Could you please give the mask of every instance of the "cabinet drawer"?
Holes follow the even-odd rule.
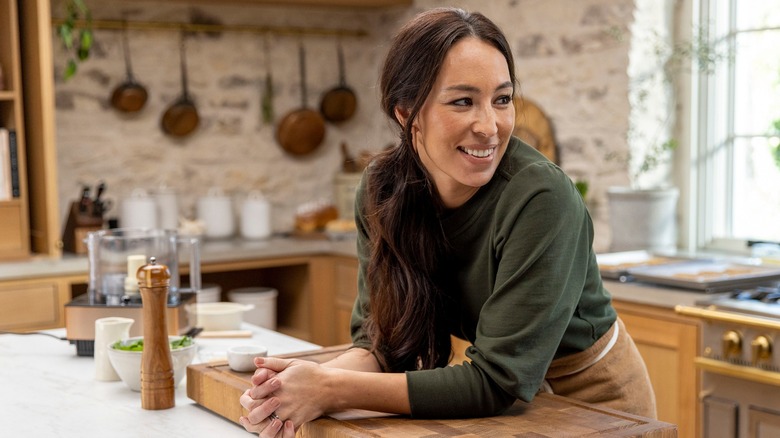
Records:
[[[0,285],[0,329],[19,330],[64,326],[61,317],[61,313],[66,297],[63,297],[57,283],[36,283],[34,284]]]

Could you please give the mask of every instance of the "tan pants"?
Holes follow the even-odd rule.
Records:
[[[619,318],[609,331],[587,350],[555,360],[551,364],[545,377],[545,384],[542,390],[589,403],[655,419],[656,415],[655,397],[644,362],[622,321]]]

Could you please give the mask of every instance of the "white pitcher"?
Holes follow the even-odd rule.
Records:
[[[94,357],[95,361],[95,376],[96,380],[105,381],[115,381],[120,379],[110,362],[107,351],[110,344],[120,340],[126,340],[129,336],[129,331],[135,319],[120,317],[106,317],[97,319],[95,323]]]

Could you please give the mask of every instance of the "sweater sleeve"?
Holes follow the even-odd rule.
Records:
[[[575,313],[586,281],[588,260],[591,251],[592,226],[581,198],[568,177],[552,164],[539,162],[532,164],[515,174],[497,202],[492,217],[489,257],[484,266],[491,274],[489,295],[479,311],[475,340],[466,353],[472,362],[440,369],[408,372],[407,378],[413,417],[471,417],[497,414],[513,403],[516,398],[529,401],[534,397]],[[484,284],[463,284],[464,291],[485,288]],[[586,327],[587,337],[595,338],[592,327]]]

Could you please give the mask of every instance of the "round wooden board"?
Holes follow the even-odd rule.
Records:
[[[554,163],[558,164],[558,155],[551,124],[548,118],[535,102],[526,98],[515,97],[514,102],[516,113],[515,126],[513,134],[538,150]]]

